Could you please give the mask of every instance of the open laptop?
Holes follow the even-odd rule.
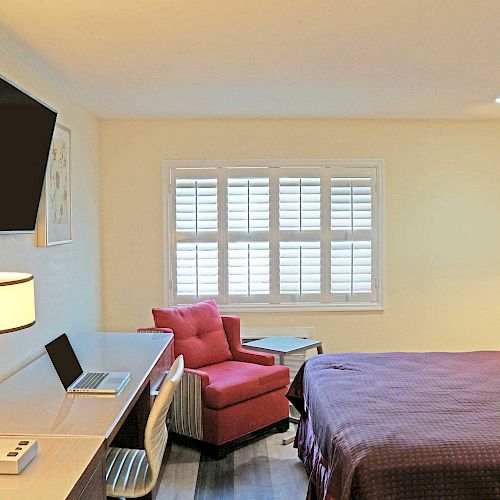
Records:
[[[63,334],[45,346],[45,347],[63,385],[68,393],[116,394],[127,384],[130,379],[130,372],[83,372],[82,368],[70,343],[66,334]]]

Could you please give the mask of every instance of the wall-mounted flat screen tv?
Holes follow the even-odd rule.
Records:
[[[32,232],[35,228],[37,215],[57,113],[4,79],[0,77],[0,232]]]

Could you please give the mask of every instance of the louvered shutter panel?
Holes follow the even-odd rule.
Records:
[[[258,177],[256,178],[228,178],[228,230],[249,232],[258,231],[269,231],[269,177]]]
[[[349,294],[360,293],[369,293],[372,291],[371,254],[371,241],[357,241],[353,242],[331,242],[331,293],[338,293]]]
[[[177,295],[182,296],[202,297],[205,296],[216,296],[218,293],[218,248],[217,243],[205,242],[191,243],[193,242],[178,242],[176,254],[177,272]]]
[[[229,177],[227,181],[227,210],[228,232],[228,292],[230,297],[237,296],[238,300],[255,301],[261,300],[262,296],[270,294],[269,228],[269,212],[270,206],[269,177],[263,176],[261,177]],[[246,241],[254,238],[260,241]]]
[[[292,230],[296,231],[315,230],[319,230],[321,225],[320,181],[320,177],[281,177],[279,180],[279,222],[280,230]]]
[[[280,231],[279,254],[279,290],[281,297],[287,300],[318,300],[321,289],[321,246],[320,239],[321,217],[321,178],[317,176],[305,177],[284,176],[279,178],[279,225]]]
[[[219,287],[218,264],[218,245],[217,241],[218,217],[217,178],[187,178],[181,177],[176,179],[175,186],[175,209],[176,245],[175,249],[176,283],[177,296],[185,303],[198,298],[217,296]],[[202,241],[205,236],[214,241]]]
[[[338,229],[348,230],[367,229],[371,229],[372,207],[371,178],[332,178],[331,191],[331,227],[333,230]]]
[[[352,296],[358,294],[369,294],[373,291],[372,254],[372,177],[333,177],[331,181],[331,227],[334,237],[331,246],[331,293]]]
[[[301,295],[314,294],[319,294],[321,287],[321,267],[320,242],[294,242],[282,241],[280,244],[280,294],[287,294]]]
[[[230,295],[247,296],[265,295],[269,294],[269,242],[229,242],[228,249],[228,286]]]
[[[214,232],[218,230],[217,219],[217,179],[213,178],[205,179],[181,179],[176,179],[176,228],[178,232]]]

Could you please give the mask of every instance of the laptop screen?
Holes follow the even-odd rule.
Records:
[[[45,346],[45,347],[52,362],[65,389],[69,387],[83,372],[82,368],[70,343],[66,334],[63,334],[54,340]]]

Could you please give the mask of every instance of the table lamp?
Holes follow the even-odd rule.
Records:
[[[35,324],[35,308],[34,285],[33,275],[25,273],[20,273],[0,272],[0,334],[11,332],[27,328]]]

